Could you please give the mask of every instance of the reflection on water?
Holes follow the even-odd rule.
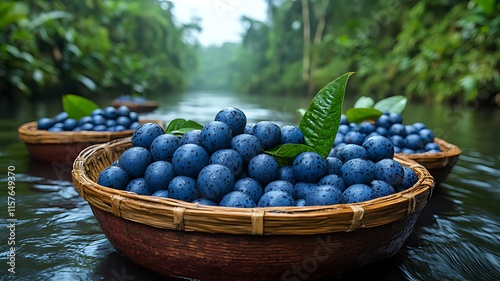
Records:
[[[447,180],[435,190],[432,199],[421,213],[413,233],[401,250],[392,258],[347,275],[337,280],[353,280],[368,276],[375,279],[392,280],[500,280],[500,195],[500,150],[496,144],[496,128],[500,121],[499,110],[487,109],[481,111],[467,110],[463,114],[455,108],[436,106],[413,105],[404,112],[405,123],[420,121],[445,134],[447,140],[461,146],[463,153]],[[1,280],[159,280],[160,276],[134,264],[117,252],[102,233],[88,205],[77,193],[71,183],[70,167],[57,166],[38,163],[30,160],[24,147],[17,139],[16,126],[43,116],[53,116],[61,109],[56,104],[17,104],[15,116],[7,114],[6,110],[0,110],[0,170],[0,183],[5,187],[7,166],[16,165],[16,272],[14,276],[5,275],[7,248],[6,242],[1,247]],[[174,118],[190,119],[203,123],[211,122],[218,111],[227,105],[244,109],[250,123],[269,119],[282,124],[295,124],[300,120],[296,109],[308,107],[308,99],[253,96],[237,97],[223,93],[190,92],[179,95],[162,96],[157,98],[162,104],[158,110],[141,117],[160,119],[167,123]],[[1,192],[0,207],[2,214],[0,242],[7,240],[6,203],[6,192]],[[176,277],[168,280],[181,280]]]

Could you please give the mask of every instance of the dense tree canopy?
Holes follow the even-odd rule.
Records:
[[[99,93],[110,92],[118,94],[142,93],[153,90],[160,91],[168,91],[181,89],[185,86],[187,74],[195,66],[194,47],[185,43],[186,37],[198,28],[195,24],[179,25],[174,22],[171,2],[152,0],[134,0],[44,1],[25,0],[21,1],[0,1],[0,92],[2,96],[29,95],[76,93]]]

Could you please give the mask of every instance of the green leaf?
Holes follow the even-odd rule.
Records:
[[[401,114],[404,110],[406,106],[407,102],[407,98],[403,96],[399,95],[395,96],[394,96],[386,98],[377,102],[373,107],[373,108],[377,109],[382,112],[398,113]]]
[[[347,109],[346,116],[350,123],[351,122],[358,123],[365,121],[375,120],[383,114],[382,112],[376,109],[372,108],[352,108],[348,110]]]
[[[194,121],[190,120],[186,120],[181,118],[177,118],[170,121],[166,129],[166,133],[177,135],[182,135],[187,132],[189,131],[199,129],[200,131],[203,127],[202,125]]]
[[[299,127],[304,134],[305,144],[311,146],[317,153],[326,158],[330,152],[332,148],[340,122],[342,106],[347,82],[348,79],[354,72],[348,72],[328,84],[319,91],[314,97],[300,122]]]
[[[375,102],[374,101],[371,97],[362,96],[356,101],[353,107],[356,108],[372,108]]]
[[[277,161],[281,165],[290,165],[293,161],[296,156],[303,152],[315,152],[314,148],[307,145],[301,144],[293,144],[287,143],[289,144],[284,144],[276,147],[270,150],[264,151],[264,152],[273,156]]]
[[[90,100],[81,96],[71,94],[67,94],[62,97],[63,108],[68,114],[69,118],[72,118],[78,120],[83,117],[90,115],[93,110],[99,108],[97,104]]]

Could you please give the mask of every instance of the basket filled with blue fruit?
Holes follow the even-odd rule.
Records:
[[[50,163],[54,162],[61,163],[72,164],[74,160],[83,149],[93,144],[104,143],[114,140],[131,136],[138,127],[143,123],[153,122],[164,128],[165,126],[164,122],[159,120],[139,120],[138,114],[127,107],[123,106],[117,109],[113,107],[100,108],[93,102],[85,98],[74,95],[66,95],[63,99],[63,104],[64,110],[53,117],[45,117],[38,120],[26,123],[18,127],[18,132],[19,138],[25,145],[31,158],[36,160]]]
[[[458,160],[462,150],[456,145],[435,136],[434,131],[425,124],[421,122],[417,122],[410,124],[405,123],[401,114],[406,106],[407,99],[402,96],[393,96],[381,100],[376,103],[369,97],[362,97],[357,100],[353,107],[341,116],[341,121],[339,125],[334,143],[334,150],[346,145],[353,146],[359,146],[367,139],[373,136],[383,136],[389,139],[392,143],[394,147],[395,153],[402,155],[419,163],[426,167],[434,178],[438,185],[445,180]]]
[[[147,99],[147,98],[142,96],[126,95],[118,97],[112,101],[111,106],[118,108],[121,106],[126,106],[135,112],[140,113],[146,113],[151,112],[155,110],[159,107],[159,103],[156,101]]]
[[[419,214],[431,197],[435,181],[425,167],[395,152],[392,142],[383,136],[373,136],[358,147],[332,148],[336,133],[332,128],[339,127],[341,106],[347,80],[351,73],[346,73],[323,88],[313,99],[298,125],[279,126],[270,120],[249,124],[243,110],[228,106],[215,113],[213,121],[203,125],[191,120],[172,119],[165,130],[153,123],[142,124],[131,137],[89,147],[83,150],[73,164],[73,182],[78,192],[89,204],[103,232],[118,251],[134,262],[161,274],[203,280],[299,280],[307,276],[307,280],[327,280],[390,257],[397,253],[411,233]]]

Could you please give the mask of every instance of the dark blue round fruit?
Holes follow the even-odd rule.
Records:
[[[231,107],[226,107],[217,113],[213,121],[219,121],[223,122],[228,125],[231,130],[233,136],[235,136],[244,133],[245,128],[247,120],[246,116],[243,111],[237,108]]]
[[[95,126],[100,125],[105,125],[106,123],[106,119],[101,115],[93,115],[92,118],[92,122]]]
[[[198,173],[209,163],[209,154],[204,148],[199,145],[193,144],[184,144],[179,147],[173,154],[171,162],[173,166],[174,170],[177,175],[181,175],[188,176],[194,178],[198,177]]]
[[[169,197],[168,190],[158,190],[151,194],[151,196],[153,196],[167,198]]]
[[[355,184],[346,188],[346,189],[343,193],[344,199],[342,203],[354,203],[367,201],[376,198],[375,192],[373,191],[371,187],[365,184]]]
[[[198,188],[202,196],[207,199],[211,200],[215,202],[219,202],[224,195],[228,193],[234,189],[234,177],[229,168],[219,164],[211,164],[204,167],[200,172],[198,176],[197,181]]]
[[[371,161],[363,159],[358,158],[352,159],[344,163],[341,169],[341,177],[344,182],[347,186],[355,184],[367,184],[371,182],[375,177],[376,173],[375,172],[375,165]]]
[[[338,189],[341,193],[342,192],[346,189],[346,185],[341,177],[337,175],[333,174],[329,174],[325,176],[317,183],[320,185],[326,185],[331,186]]]
[[[263,193],[263,189],[259,182],[251,178],[243,178],[235,182],[233,191],[240,191],[245,193],[250,196],[250,197],[256,204],[260,201],[259,200]]]
[[[278,179],[287,181],[293,184],[294,184],[298,181],[297,180],[294,175],[293,170],[293,168],[294,167],[286,165],[288,166],[281,166],[278,171],[279,175]]]
[[[137,147],[143,147],[149,149],[154,139],[160,135],[164,134],[163,128],[158,124],[153,122],[149,122],[140,125],[135,131],[131,139],[133,145]]]
[[[151,195],[152,193],[147,187],[146,183],[144,179],[145,178],[135,178],[129,182],[125,189],[126,191],[133,192],[139,195]]]
[[[249,161],[248,166],[248,175],[258,181],[262,186],[266,186],[270,182],[277,179],[279,176],[279,166],[276,160],[271,155],[265,154],[258,154]]]
[[[200,138],[201,130],[192,130],[183,134],[183,136],[181,137],[179,145],[190,144],[195,144],[200,145]]]
[[[155,191],[163,189],[167,189],[168,185],[172,179],[176,176],[171,163],[166,161],[160,161],[156,161],[150,164],[145,171],[145,175],[144,176],[148,189],[154,192]]]
[[[242,208],[251,208],[256,207],[256,203],[246,194],[244,192],[238,191],[232,191],[223,196],[219,204],[219,206],[229,207]]]
[[[295,198],[299,199],[304,199],[307,193],[308,193],[315,187],[319,185],[316,183],[297,182],[294,186],[295,192]]]
[[[338,204],[342,203],[344,199],[343,193],[336,188],[328,185],[321,185],[314,188],[306,195],[305,200],[305,206],[320,206]]]
[[[405,137],[404,141],[405,147],[408,148],[415,150],[422,149],[424,148],[424,143],[421,137],[417,134],[409,134]]]
[[[375,124],[377,127],[381,127],[387,129],[389,129],[393,123],[388,115],[386,115],[384,114],[377,118]]]
[[[239,153],[235,150],[231,149],[223,149],[215,151],[210,157],[209,160],[209,164],[220,164],[225,166],[229,168],[235,177],[241,174],[243,167],[243,159]]]
[[[403,166],[404,173],[403,180],[399,186],[397,187],[396,188],[396,192],[402,191],[407,189],[411,187],[416,184],[418,180],[418,176],[417,175],[411,168]]]
[[[295,201],[292,196],[288,193],[283,191],[270,191],[263,194],[258,203],[258,207],[267,207],[288,206],[295,206]]]
[[[282,191],[289,193],[293,197],[295,197],[295,192],[294,185],[291,183],[287,181],[281,180],[275,180],[266,185],[266,187],[264,189],[264,193],[275,190]]]
[[[402,123],[403,121],[403,120],[402,116],[398,113],[389,113],[389,115],[388,115],[390,119],[393,124],[396,123]]]
[[[128,117],[131,111],[130,110],[127,106],[123,105],[119,107],[118,108],[116,111],[118,116],[123,116]]]
[[[141,177],[143,177],[145,172],[147,168],[153,161],[153,159],[150,153],[147,149],[140,147],[131,147],[121,154],[118,160],[119,162],[119,166],[125,170],[131,179]]]
[[[53,124],[53,120],[49,118],[40,118],[37,122],[37,129],[40,130],[46,130],[50,128]]]
[[[118,166],[109,166],[102,170],[98,178],[97,183],[104,186],[121,190],[125,189],[129,181],[129,176],[125,170]]]
[[[104,108],[103,116],[107,119],[116,119],[118,116],[117,109],[111,106],[107,106],[109,107]]]
[[[248,162],[254,157],[262,151],[262,146],[261,148],[260,141],[255,136],[248,134],[241,134],[234,137],[231,142],[231,148],[237,151],[242,157],[245,162]]]
[[[150,151],[154,160],[170,160],[177,149],[180,145],[180,140],[177,136],[170,134],[162,134],[153,140],[150,146]]]
[[[125,127],[125,128],[129,128],[131,126],[132,122],[130,119],[130,118],[123,116],[119,116],[118,118],[117,116],[116,123],[117,125],[121,125]]]
[[[370,186],[373,190],[375,192],[375,196],[377,197],[381,197],[393,194],[395,192],[394,187],[384,181],[380,180],[373,180],[370,184]]]
[[[281,131],[280,127],[276,124],[272,122],[268,121],[261,121],[256,123],[253,128],[252,133],[259,141],[263,149],[266,150],[271,149],[277,146],[281,143]]]
[[[320,155],[314,152],[303,152],[298,155],[294,160],[292,165],[295,178],[299,181],[308,182],[316,182],[318,181],[327,174],[327,165],[325,159]]]
[[[200,145],[205,148],[209,154],[211,154],[218,150],[228,148],[231,146],[232,134],[231,130],[228,125],[220,121],[212,121],[206,125],[201,129],[200,138]]]
[[[281,129],[281,143],[284,144],[288,143],[297,144],[303,144],[304,142],[304,136],[302,132],[297,126],[287,125],[288,126],[283,126]]]
[[[392,142],[388,139],[382,136],[373,136],[364,141],[362,146],[366,151],[367,155],[367,159],[376,162],[386,158],[393,158],[394,154],[394,146]]]
[[[201,205],[213,206],[217,206],[218,204],[212,201],[205,198],[198,198],[191,202],[193,203],[197,203]]]
[[[392,125],[391,126],[388,131],[388,135],[390,136],[397,135],[403,137],[404,137],[407,135],[406,126],[400,123],[396,123]]]
[[[340,175],[341,168],[343,164],[341,160],[336,157],[330,156],[326,158],[327,169],[327,173],[329,174],[333,174]]]
[[[54,120],[53,118],[54,123],[61,123],[69,117],[68,113],[64,111],[59,113],[54,117]]]
[[[365,138],[365,136],[363,133],[356,131],[352,131],[352,130],[350,131],[344,135],[344,142],[347,144],[352,144],[361,145],[363,142]]]
[[[404,174],[404,170],[402,165],[398,162],[392,159],[382,159],[375,164],[375,178],[386,182],[395,188],[399,186],[403,180]]]
[[[167,190],[169,194],[169,198],[181,200],[191,202],[199,197],[199,193],[196,180],[190,177],[184,176],[176,176],[169,182]]]
[[[434,134],[430,129],[425,129],[427,128],[420,130],[418,134],[422,139],[424,143],[426,143],[433,142],[434,140],[435,135]]]
[[[337,149],[335,156],[339,159],[344,163],[352,159],[360,158],[365,159],[367,159],[367,154],[366,149],[361,146],[362,145],[352,144],[347,144]]]

